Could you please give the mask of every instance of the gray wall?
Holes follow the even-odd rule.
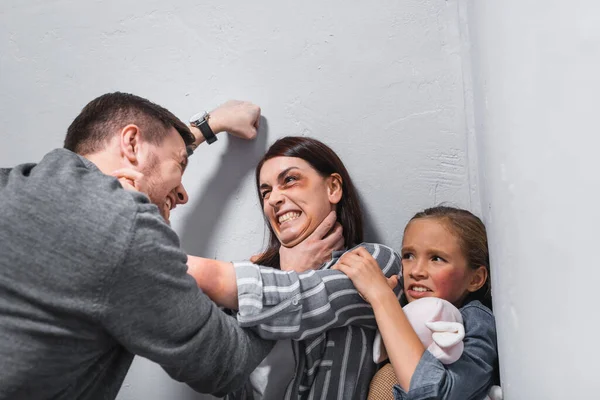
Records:
[[[260,139],[250,144],[224,138],[196,153],[184,178],[191,200],[174,214],[173,225],[182,238],[183,249],[194,254],[239,260],[257,252],[263,243],[264,228],[250,173],[257,159],[276,138],[285,135],[310,135],[329,143],[343,158],[362,194],[368,219],[368,237],[399,248],[403,227],[415,210],[444,201],[479,211],[478,180],[474,150],[472,114],[470,109],[471,73],[461,15],[457,0],[393,0],[373,2],[319,1],[288,2],[269,0],[255,2],[126,0],[75,1],[71,0],[3,0],[0,4],[0,166],[39,160],[48,150],[61,145],[67,126],[89,100],[109,90],[129,91],[159,102],[183,118],[231,98],[249,99],[261,105],[265,118]],[[122,399],[202,398],[169,379],[155,364],[137,359],[118,398]]]
[[[469,1],[469,25],[472,41],[475,117],[479,151],[482,205],[490,241],[495,314],[499,328],[498,333],[503,388],[507,399],[598,399],[597,376],[600,348],[591,344],[598,327],[597,312],[600,263],[596,255],[600,217],[598,198],[600,194],[598,120],[600,41],[600,4],[596,1],[545,2],[516,0],[493,1]]]

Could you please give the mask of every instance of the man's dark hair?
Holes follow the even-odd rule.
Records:
[[[68,129],[64,144],[64,148],[82,155],[90,154],[101,150],[113,135],[128,124],[136,124],[144,133],[145,139],[154,144],[160,144],[171,127],[175,128],[181,136],[187,146],[194,142],[194,136],[186,125],[168,110],[144,98],[128,93],[115,92],[105,94],[89,102],[71,124]]]

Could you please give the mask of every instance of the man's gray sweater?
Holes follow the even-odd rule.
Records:
[[[40,163],[21,165],[11,169],[0,169],[0,399],[114,399],[135,354],[159,363],[174,379],[185,382],[198,391],[222,394],[243,385],[248,375],[268,353],[272,344],[239,327],[235,319],[226,315],[198,289],[193,278],[187,274],[186,255],[180,248],[178,236],[165,222],[145,195],[124,190],[116,179],[101,173],[93,163],[67,150],[57,149],[47,154]]]

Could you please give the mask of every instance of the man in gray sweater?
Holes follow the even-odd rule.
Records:
[[[38,164],[24,164],[8,169],[0,169],[0,399],[115,399],[135,353],[158,363],[175,379],[186,383],[198,391],[220,395],[240,387],[271,348],[272,344],[239,327],[236,320],[226,315],[198,289],[193,278],[187,274],[187,256],[180,248],[179,239],[168,223],[170,212],[177,205],[188,201],[181,181],[189,153],[205,139],[214,140],[213,133],[225,131],[247,138],[255,137],[260,109],[248,102],[230,102],[199,118],[191,129],[165,109],[145,99],[124,93],[111,93],[91,101],[69,127],[64,148],[51,151]]]

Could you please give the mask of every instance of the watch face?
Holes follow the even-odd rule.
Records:
[[[207,113],[203,111],[196,114],[195,114],[191,117],[189,122],[191,123],[195,122],[199,122],[204,119]]]

